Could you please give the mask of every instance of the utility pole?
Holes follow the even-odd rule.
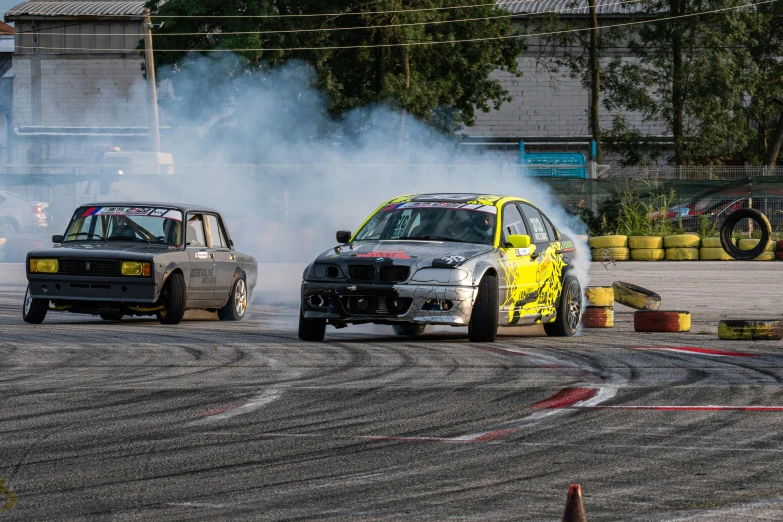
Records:
[[[152,142],[152,147],[154,152],[160,152],[160,137],[156,87],[155,72],[152,36],[152,28],[149,9],[144,9],[145,24],[146,28],[145,35],[145,48],[147,87],[148,110],[150,134]]]
[[[589,8],[591,24],[590,38],[589,59],[591,74],[590,126],[595,144],[596,152],[593,161],[599,164],[603,162],[600,126],[599,119],[600,91],[600,67],[598,55],[599,37],[596,4],[596,0],[589,0]]]

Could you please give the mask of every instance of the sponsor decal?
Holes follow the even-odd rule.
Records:
[[[455,265],[464,261],[465,261],[465,257],[457,255],[452,255],[450,256],[446,256],[441,258],[441,260],[447,264],[454,265]]]
[[[208,253],[206,252],[196,252],[195,254],[195,258],[203,260],[208,259]]]
[[[356,291],[357,289],[357,287],[353,285],[348,287],[347,286],[347,290],[352,291]]]
[[[192,268],[190,271],[190,275],[191,279],[200,279],[202,285],[216,284],[215,269],[214,267],[212,268]]]
[[[446,202],[432,201],[426,202],[411,202],[398,204],[388,205],[381,210],[383,211],[387,211],[399,209],[420,209],[425,208],[448,209],[455,209],[477,211],[493,214],[497,214],[497,207],[490,205]]]
[[[95,216],[127,216],[131,217],[136,216],[147,216],[170,219],[178,221],[182,221],[182,213],[177,210],[149,207],[89,207],[82,215],[82,217]]]
[[[373,251],[369,252],[356,253],[356,257],[367,258],[382,258],[381,261],[385,258],[394,259],[409,259],[409,257],[406,253],[402,252],[384,251]]]
[[[514,250],[516,251],[515,252],[518,257],[530,256],[531,252],[530,248],[518,248]]]

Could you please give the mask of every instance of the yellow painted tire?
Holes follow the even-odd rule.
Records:
[[[617,281],[613,283],[614,295],[615,301],[622,304],[638,310],[657,310],[660,306],[661,299],[658,294],[647,289],[632,284]]]
[[[595,261],[625,261],[629,259],[630,255],[630,250],[626,247],[608,247],[604,248],[592,248],[592,259]]]
[[[691,328],[691,313],[684,311],[638,311],[634,313],[634,330],[638,332],[666,332],[670,333],[683,332],[689,332]]]
[[[623,235],[613,235],[609,236],[600,236],[589,238],[589,246],[594,249],[615,248],[623,248],[628,246],[628,237]]]
[[[614,290],[612,286],[588,286],[585,290],[585,295],[588,306],[609,307],[613,307],[614,301]]]
[[[698,248],[700,245],[700,239],[698,235],[692,234],[680,234],[678,235],[664,236],[664,248]]]
[[[699,248],[691,247],[693,248],[681,248],[666,248],[666,260],[671,261],[699,260]]]
[[[630,236],[628,239],[628,246],[631,250],[638,249],[662,249],[664,246],[662,237],[654,236]]]
[[[737,245],[740,250],[751,250],[759,244],[760,239],[740,239]],[[774,252],[776,248],[776,242],[770,240],[766,248],[765,252]]]
[[[584,235],[575,235],[576,239],[587,244],[589,239],[588,236]]]
[[[760,255],[756,258],[755,257],[754,261],[771,261],[776,259],[776,254],[773,250],[773,252],[769,251],[765,251]]]
[[[783,339],[783,324],[778,320],[725,320],[718,323],[718,335],[721,340],[779,340]]]
[[[721,247],[707,247],[709,248],[702,247],[699,251],[699,259],[705,261],[733,261],[733,258]]]
[[[701,248],[723,248],[722,246],[720,237],[710,237],[708,238],[702,238],[701,243]],[[735,245],[737,244],[737,241],[734,237],[731,242]]]
[[[665,259],[665,253],[664,249],[655,249],[640,248],[636,249],[630,249],[630,255],[631,259],[635,261],[659,261]]]
[[[584,311],[581,318],[581,325],[586,328],[609,328],[613,327],[614,314],[613,307],[607,307],[587,306]]]

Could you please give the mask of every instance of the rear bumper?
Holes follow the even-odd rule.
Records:
[[[49,299],[53,301],[64,302],[77,301],[123,303],[154,303],[157,299],[160,291],[152,278],[146,279],[122,277],[89,277],[67,276],[55,274],[45,275],[37,274],[28,276],[31,295],[35,298]]]
[[[470,286],[402,285],[360,285],[348,283],[325,283],[304,281],[302,285],[302,308],[305,319],[326,319],[334,323],[410,323],[459,326],[468,326],[472,310],[478,288]],[[378,308],[387,313],[361,313],[351,309],[351,300],[363,297],[372,298],[381,304]],[[400,313],[394,313],[391,305],[396,299],[406,304]],[[437,307],[445,301],[450,305],[447,310]]]

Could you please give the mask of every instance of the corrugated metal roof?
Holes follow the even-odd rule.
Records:
[[[496,0],[499,7],[514,14],[521,15],[551,13],[565,15],[589,15],[588,0]],[[626,0],[596,0],[596,10],[598,15],[629,15],[642,11],[642,2],[630,2]]]
[[[45,17],[70,16],[142,16],[145,2],[141,1],[95,1],[84,0],[80,1],[30,1],[19,4],[7,11],[5,16],[8,21],[20,16]]]

